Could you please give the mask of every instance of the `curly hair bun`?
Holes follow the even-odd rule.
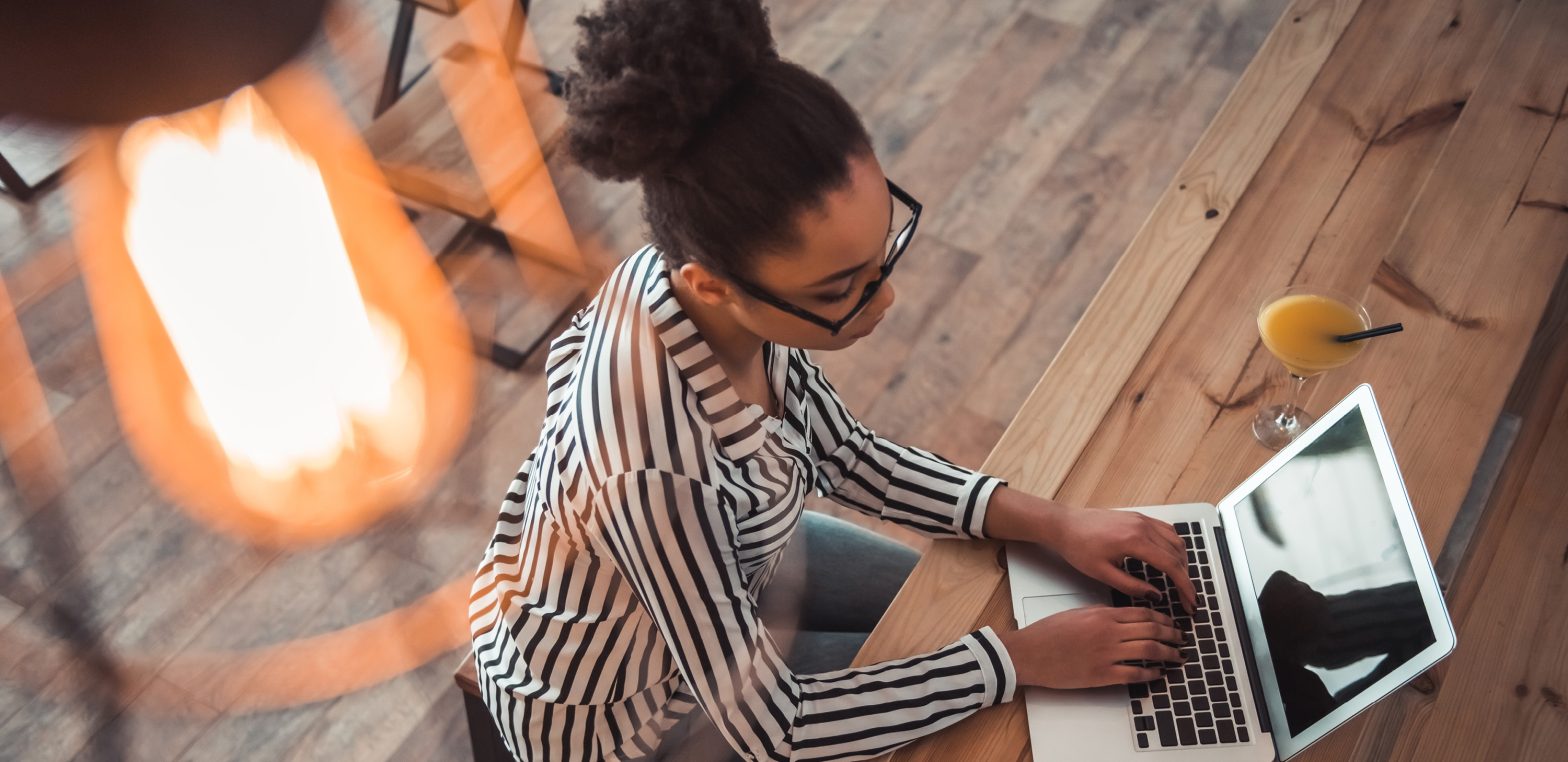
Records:
[[[606,0],[598,14],[581,14],[575,21],[583,30],[576,49],[578,67],[567,73],[567,150],[575,161],[595,176],[608,180],[630,180],[665,170],[687,147],[722,100],[766,59],[778,57],[761,0]]]

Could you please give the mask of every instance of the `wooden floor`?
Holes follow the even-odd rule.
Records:
[[[1439,570],[1459,641],[1454,654],[1304,752],[1299,760],[1563,760],[1568,746],[1568,622],[1562,602],[1568,587],[1568,242],[1568,5],[1558,0],[1294,0],[1232,97],[1184,166],[1059,356],[985,463],[1021,488],[1092,506],[1154,505],[1216,499],[1269,457],[1249,434],[1257,403],[1282,395],[1283,373],[1250,322],[1257,300],[1288,283],[1334,287],[1360,297],[1377,324],[1401,320],[1407,331],[1315,383],[1307,407],[1320,411],[1364,381],[1374,386],[1423,535]],[[995,543],[950,542],[930,550],[858,658],[863,664],[925,651],[979,626],[1011,627],[1014,612]],[[896,761],[1029,760],[1025,707],[1015,702],[988,710],[889,756]]]
[[[460,650],[451,650],[389,681],[336,695],[330,669],[314,676],[308,704],[261,708],[215,701],[212,685],[259,677],[172,668],[182,654],[250,649],[328,633],[412,603],[472,569],[491,530],[502,490],[534,441],[542,409],[539,357],[515,375],[484,368],[470,442],[435,494],[351,540],[311,549],[266,550],[212,534],[155,494],[127,449],[116,422],[70,241],[66,195],[56,190],[26,209],[0,199],[0,266],[68,471],[70,489],[43,506],[22,498],[8,468],[0,499],[0,642],[72,642],[77,647],[0,650],[0,751],[16,759],[458,759],[468,754],[460,704],[449,679]],[[888,173],[926,204],[927,221],[898,274],[899,306],[877,334],[847,353],[818,357],[852,408],[877,431],[973,466],[982,462],[1285,6],[1274,0],[774,0],[771,15],[783,54],[828,77],[862,111]],[[323,63],[356,121],[367,124],[395,9],[392,0],[352,0],[312,55]],[[601,270],[643,242],[635,187],[595,183],[571,167],[555,166],[566,210]],[[504,325],[527,298],[499,280],[509,271],[481,249],[444,258],[472,317]],[[547,64],[569,65],[575,15],[586,3],[537,1],[532,27]],[[70,139],[0,122],[0,149],[32,177],[58,159]],[[440,32],[423,13],[419,35]],[[411,74],[425,57],[416,49]]]

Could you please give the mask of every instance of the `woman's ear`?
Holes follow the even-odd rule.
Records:
[[[688,262],[680,266],[678,273],[686,285],[689,292],[693,293],[704,303],[711,306],[718,306],[732,300],[733,292],[729,284],[715,276],[701,265],[693,262]]]

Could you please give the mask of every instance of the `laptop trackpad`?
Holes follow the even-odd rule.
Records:
[[[1107,603],[1104,597],[1085,593],[1072,593],[1055,595],[1027,597],[1023,599],[1023,612],[1025,621],[1019,624],[1026,626],[1060,612],[1092,605],[1103,605]]]
[[[1036,753],[1035,760],[1076,758],[1071,754],[1058,757],[1050,750],[1071,748],[1074,738],[1093,737],[1103,738],[1103,750],[1133,749],[1127,713],[1128,695],[1124,686],[1109,686],[1099,688],[1061,691],[1036,687],[1027,688],[1024,693],[1029,712],[1031,737],[1034,748],[1048,750],[1046,754]],[[1029,597],[1023,600],[1023,614],[1029,624],[1064,611],[1107,602],[1103,594],[1072,593]]]

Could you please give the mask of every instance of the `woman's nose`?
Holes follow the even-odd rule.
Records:
[[[874,302],[880,302],[880,309],[875,313],[878,314],[885,312],[892,307],[895,300],[895,287],[890,283],[884,282],[879,289]]]

